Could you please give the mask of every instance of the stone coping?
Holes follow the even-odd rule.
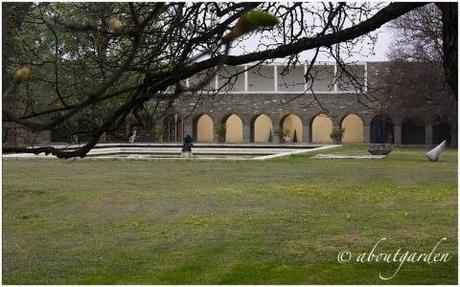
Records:
[[[302,149],[290,149],[283,145],[283,149],[270,146],[263,148],[212,148],[195,147],[192,152],[199,157],[192,158],[192,160],[265,160],[283,157],[291,155],[308,153],[340,146],[341,145],[328,145],[315,148],[310,147]],[[168,159],[183,160],[180,156],[182,148],[178,147],[163,148],[165,147],[142,147],[134,147],[118,148],[108,147],[106,148],[101,148],[90,151],[85,159],[143,159],[147,160],[158,159],[164,160]],[[14,159],[43,158],[54,159],[54,156],[41,154],[37,155],[26,153],[20,154],[4,154],[2,159]]]
[[[271,159],[288,156],[293,155],[301,154],[319,151],[320,150],[330,149],[333,148],[342,146],[340,145],[326,145],[328,146],[317,147],[319,148],[308,149],[295,151],[279,153],[265,156],[257,157],[256,157],[251,160],[264,160]]]
[[[336,154],[319,154],[311,158],[320,159],[381,159],[386,157],[386,155],[356,155]]]

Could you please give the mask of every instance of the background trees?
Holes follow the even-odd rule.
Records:
[[[442,33],[443,28],[442,15],[442,11],[434,4],[429,4],[413,10],[398,18],[391,22],[390,26],[394,31],[396,35],[395,40],[390,49],[389,57],[393,60],[415,61],[422,62],[436,62],[441,63],[443,58]]]
[[[411,115],[416,117],[424,114],[429,115],[426,110],[427,104],[437,108],[438,113],[437,117],[443,122],[449,122],[452,132],[452,143],[456,146],[457,138],[457,94],[451,91],[456,88],[447,82],[445,70],[450,68],[443,63],[445,52],[443,29],[443,6],[439,4],[428,4],[411,11],[391,22],[390,26],[394,31],[396,36],[388,56],[394,62],[386,78],[387,86],[394,88],[385,90],[387,110],[398,111],[404,115]],[[405,80],[404,91],[397,83],[402,74]]]
[[[375,39],[372,32],[384,24],[426,3],[393,3],[384,7],[367,3],[350,4],[346,3],[295,3],[291,4],[275,3],[40,3],[25,7],[23,14],[14,15],[10,25],[5,26],[3,40],[15,42],[19,48],[2,60],[8,75],[22,66],[30,66],[33,75],[28,82],[19,84],[13,80],[4,81],[4,101],[8,102],[3,111],[4,120],[16,123],[36,132],[52,129],[65,124],[70,134],[84,136],[88,139],[87,143],[72,150],[61,150],[53,147],[27,148],[8,148],[3,151],[43,152],[66,158],[85,155],[98,141],[102,134],[113,132],[130,117],[136,118],[141,124],[145,114],[151,120],[168,111],[175,100],[186,92],[198,92],[223,65],[259,64],[263,61],[286,57],[292,66],[299,61],[299,54],[310,49],[315,52],[308,64],[313,65],[319,53],[327,53],[339,63],[344,63],[344,58],[359,48],[361,43],[372,43]],[[255,8],[274,14],[281,24],[267,32],[268,27],[257,29],[262,39],[254,50],[241,54],[232,54],[232,48],[251,35],[247,34],[232,41],[226,40],[240,18]],[[198,73],[204,74],[202,80],[191,87],[184,87],[183,81]],[[3,3],[4,11],[15,8],[16,3]],[[449,14],[452,8],[446,5],[443,14]],[[452,37],[451,33],[445,33],[444,37]],[[311,77],[309,68],[305,77]]]

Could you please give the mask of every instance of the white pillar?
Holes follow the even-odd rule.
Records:
[[[245,92],[248,92],[248,73],[247,69],[248,67],[246,64],[244,67],[245,70],[244,75],[244,88]]]

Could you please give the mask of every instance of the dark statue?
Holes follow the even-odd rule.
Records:
[[[379,118],[377,119],[376,120],[376,125],[375,123],[374,128],[375,142],[378,143],[384,143],[386,139],[385,132],[386,128],[386,124],[383,118]]]
[[[378,119],[377,117],[374,127],[374,139],[375,143],[371,145],[371,147],[367,150],[373,155],[386,155],[390,153],[392,149],[391,144],[384,143],[387,141],[386,128],[386,123],[384,119],[385,118],[379,117]]]
[[[193,154],[192,152],[193,142],[193,138],[188,134],[187,134],[184,139],[183,145],[182,152],[181,156],[187,158],[192,158]]]

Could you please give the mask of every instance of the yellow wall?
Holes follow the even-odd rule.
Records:
[[[226,125],[226,136],[225,138],[227,143],[242,143],[243,141],[243,124],[240,118],[236,115],[232,115],[227,118]]]
[[[284,119],[283,124],[283,129],[288,130],[289,130],[289,133],[290,141],[293,141],[294,131],[296,131],[297,141],[300,142],[302,141],[302,123],[301,119],[297,116],[293,114],[290,114]]]
[[[319,114],[319,115],[315,117],[312,123],[312,142],[315,143],[332,143],[332,138],[331,140],[330,135],[332,132],[332,123],[331,119],[327,116],[323,114]]]
[[[345,131],[343,139],[343,143],[362,143],[363,141],[363,122],[359,116],[352,114],[350,114],[343,119],[342,123],[342,127],[345,128]]]
[[[272,130],[272,136],[274,136],[273,131],[274,133],[271,119],[267,116],[263,114],[260,114],[255,121],[254,126],[254,142],[268,142],[269,134],[270,134],[270,130]]]
[[[213,142],[214,134],[214,129],[213,122],[210,116],[206,115],[202,115],[199,119],[197,123],[197,142]]]

